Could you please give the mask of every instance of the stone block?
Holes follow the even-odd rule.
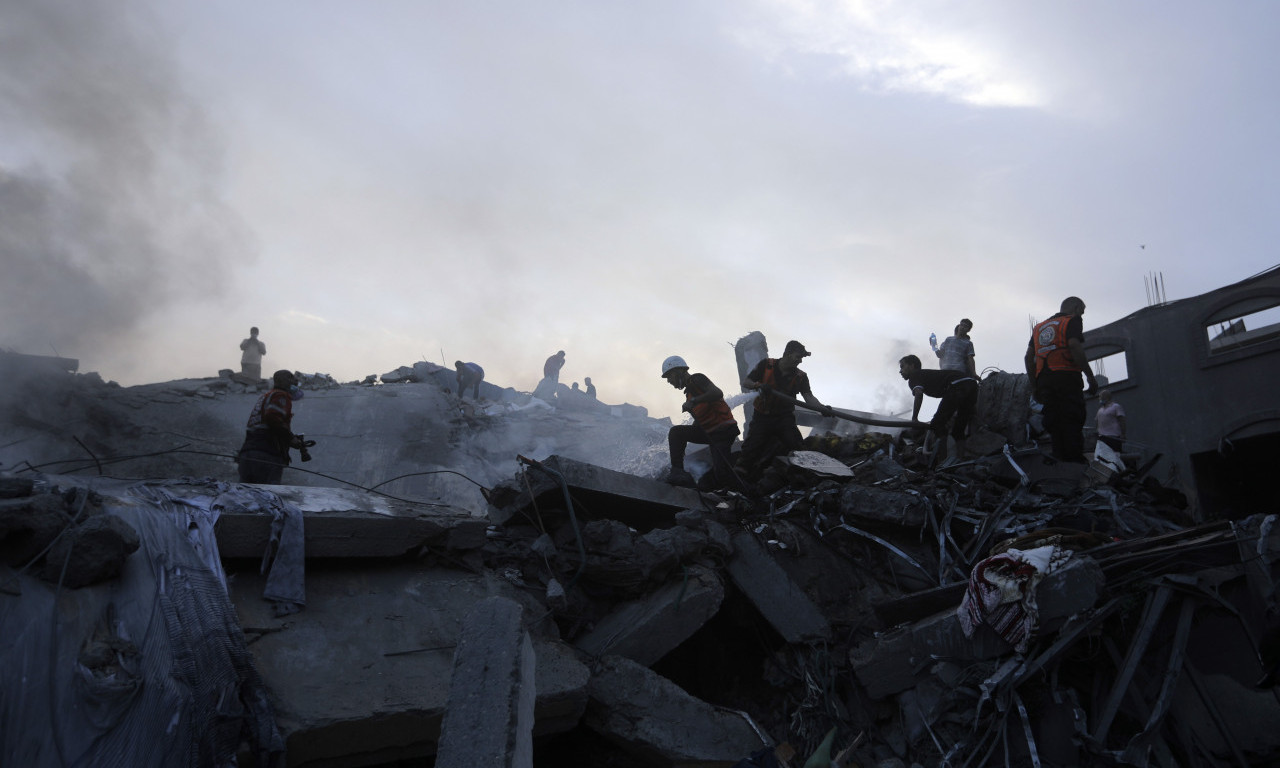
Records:
[[[534,676],[534,654],[530,638],[521,625],[523,610],[514,600],[496,596],[480,601],[464,622],[455,652],[450,691],[441,729],[435,768],[471,768],[476,765],[504,768],[529,768],[532,764],[532,741],[535,695]]]
[[[619,657],[605,657],[596,668],[590,682],[590,698],[583,721],[585,725],[631,752],[645,756],[659,764],[699,764],[706,763],[730,765],[766,745],[767,737],[745,716],[712,705],[690,695],[674,683],[635,662]]]
[[[642,598],[619,604],[589,632],[579,637],[573,645],[590,656],[618,655],[646,666],[651,666],[698,630],[718,611],[724,596],[723,583],[717,573],[707,568],[690,568],[688,579],[671,583]]]
[[[774,628],[788,642],[797,643],[829,638],[831,634],[830,626],[825,617],[805,593],[774,560],[772,555],[750,532],[739,530],[730,534],[735,553],[728,563],[728,571],[733,581]]]

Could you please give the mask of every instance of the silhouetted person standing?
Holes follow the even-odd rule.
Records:
[[[241,374],[255,380],[261,380],[261,361],[266,352],[265,344],[258,337],[259,331],[258,327],[251,327],[250,336],[241,342],[240,347],[242,351],[241,368]]]

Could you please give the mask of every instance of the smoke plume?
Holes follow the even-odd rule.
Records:
[[[0,346],[22,352],[79,356],[89,350],[101,356],[129,345],[129,333],[145,320],[163,318],[185,299],[222,291],[228,260],[245,258],[247,238],[240,223],[220,200],[218,170],[221,155],[206,118],[179,86],[174,62],[160,42],[162,32],[154,16],[132,3],[0,0],[0,237]]]

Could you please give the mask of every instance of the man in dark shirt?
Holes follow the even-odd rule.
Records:
[[[561,350],[555,354],[547,358],[544,364],[544,379],[548,379],[553,383],[558,383],[559,373],[565,362],[565,351]]]
[[[808,375],[797,367],[803,358],[811,354],[800,342],[793,340],[787,343],[782,358],[768,358],[757,364],[742,383],[744,391],[762,391],[752,404],[752,414],[738,462],[740,469],[750,476],[756,475],[773,457],[799,449],[802,445],[802,438],[796,422],[794,399],[796,394],[802,395],[806,403],[820,410],[826,416],[832,416],[831,408],[823,404],[811,393]]]
[[[1083,347],[1082,317],[1086,304],[1075,296],[1063,300],[1059,313],[1035,326],[1023,360],[1037,401],[1043,405],[1044,426],[1051,435],[1053,456],[1063,461],[1083,463],[1083,430],[1086,419],[1086,409],[1081,384],[1082,372],[1088,383],[1088,394],[1096,394],[1098,387]]]
[[[455,362],[457,392],[460,399],[465,399],[465,392],[468,387],[473,388],[473,399],[479,399],[479,385],[484,379],[484,372],[481,366],[473,362],[464,362],[459,360]]]
[[[948,451],[946,437],[947,424],[954,417],[951,434],[956,443],[956,458],[962,458],[965,450],[967,428],[975,412],[978,392],[978,381],[965,371],[951,370],[924,370],[919,358],[914,355],[908,355],[900,359],[900,374],[907,383],[914,396],[911,422],[917,422],[924,395],[942,399],[929,426],[938,446],[930,461],[931,467],[946,459]]]

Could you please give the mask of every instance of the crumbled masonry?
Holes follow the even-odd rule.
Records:
[[[456,400],[453,370],[419,362],[369,383],[340,383],[316,373],[294,423],[317,441],[314,461],[286,469],[285,486],[240,486],[231,459],[256,389],[227,377],[123,388],[58,368],[0,359],[0,427],[0,565],[0,765],[58,764],[367,766],[465,764],[483,746],[487,765],[764,766],[771,752],[800,767],[827,737],[840,766],[1137,766],[1262,765],[1280,762],[1280,538],[1274,505],[1220,519],[1165,482],[1161,461],[1131,460],[1124,469],[1056,463],[1028,440],[1025,377],[996,371],[985,378],[970,455],[930,473],[915,437],[816,424],[802,451],[775,461],[749,496],[672,487],[664,482],[666,423],[627,407],[580,403],[568,387],[545,400],[484,382],[479,402]],[[306,577],[281,586],[281,568],[295,561]],[[695,475],[707,469],[704,455],[686,457]]]

